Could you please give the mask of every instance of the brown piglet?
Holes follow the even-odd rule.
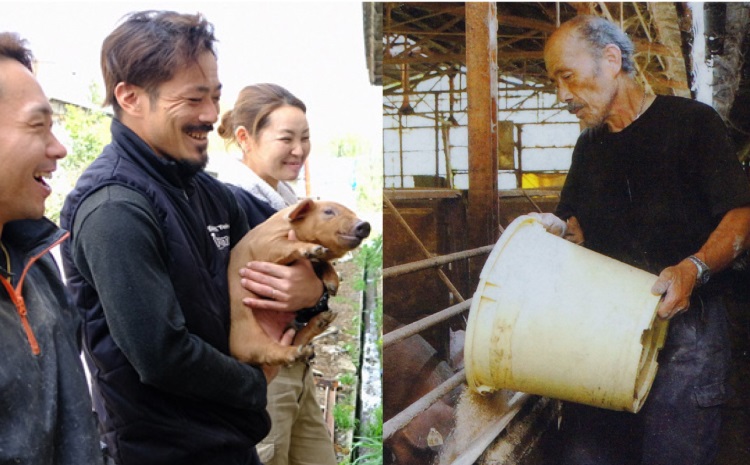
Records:
[[[277,342],[295,317],[294,312],[283,312],[267,310],[250,309],[243,304],[243,298],[249,296],[257,297],[240,285],[239,270],[249,261],[266,261],[285,265],[304,258],[311,260],[330,295],[335,295],[339,282],[337,274],[330,262],[357,247],[370,234],[370,224],[357,218],[355,213],[342,205],[333,202],[304,199],[297,204],[281,210],[248,232],[232,250],[228,269],[231,309],[230,353],[242,362],[258,365],[282,365],[310,358],[313,354],[310,340],[322,332],[336,316],[330,310],[317,314],[295,336],[293,346],[283,346]],[[289,231],[294,231],[297,240],[289,240]]]

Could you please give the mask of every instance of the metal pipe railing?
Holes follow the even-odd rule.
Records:
[[[416,417],[460,385],[466,382],[465,370],[461,369],[450,378],[394,416],[383,424],[383,440],[386,440],[405,427]],[[407,338],[418,334],[437,324],[469,310],[473,299],[468,299],[424,318],[385,334],[382,341],[384,349]],[[474,463],[482,452],[503,430],[516,415],[530,396],[526,394],[517,393],[509,402],[509,410],[495,421],[479,439],[483,446],[479,448],[473,447],[466,451],[455,460],[452,465],[469,465]],[[483,247],[426,259],[382,269],[382,277],[388,279],[431,268],[436,268],[451,262],[490,253],[495,245],[488,245]],[[443,282],[448,278],[439,269],[438,271]]]
[[[490,253],[494,245],[489,245],[483,247],[426,259],[386,268],[382,269],[382,276],[384,279],[396,277],[406,274],[440,266],[451,262]]]
[[[450,378],[403,410],[383,424],[383,440],[386,440],[398,431],[403,428],[418,415],[426,410],[441,398],[460,385],[465,382],[465,371],[462,369]]]
[[[383,194],[383,205],[392,211],[394,217],[404,229],[417,247],[426,258],[431,258],[430,253],[419,238],[412,229],[387,196]],[[439,277],[449,289],[451,293],[457,301],[461,302],[465,300],[458,290],[442,270],[438,269],[437,273]]]
[[[384,335],[382,340],[384,349],[390,345],[405,339],[463,312],[469,309],[471,305],[472,299],[468,300],[447,308],[429,316],[399,328]]]

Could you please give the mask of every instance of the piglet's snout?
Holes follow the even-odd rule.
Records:
[[[368,237],[371,231],[371,227],[369,223],[364,221],[360,221],[355,224],[354,229],[354,234],[357,238],[362,239]]]

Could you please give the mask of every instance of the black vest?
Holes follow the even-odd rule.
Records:
[[[145,195],[159,221],[167,251],[169,273],[189,331],[227,355],[230,322],[227,272],[230,250],[246,231],[246,223],[230,191],[221,183],[202,171],[196,174],[187,173],[177,164],[157,157],[139,137],[117,120],[112,121],[112,141],[79,179],[75,189],[67,197],[61,216],[62,227],[72,231],[75,215],[82,201],[102,187],[115,184],[127,187]],[[167,393],[140,382],[139,377],[112,339],[95,289],[85,281],[70,259],[69,243],[63,246],[68,284],[77,305],[85,317],[84,341],[89,354],[96,362],[96,366],[90,363],[94,376],[94,401],[105,439],[113,455],[132,463],[144,463],[138,458],[181,454],[185,461],[196,463],[200,459],[191,451],[222,450],[245,447],[249,449],[270,431],[270,419],[265,411],[251,411],[191,400]],[[229,226],[239,222],[245,230],[232,230]]]

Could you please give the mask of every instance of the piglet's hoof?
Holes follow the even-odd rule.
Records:
[[[315,354],[314,349],[312,344],[307,344],[305,345],[301,345],[297,347],[297,351],[296,360],[299,361],[307,361],[313,358]]]
[[[319,245],[314,246],[304,251],[303,255],[309,259],[319,259],[324,257],[328,253],[328,249],[326,247]]]
[[[321,332],[331,324],[336,318],[337,314],[330,310],[322,312],[318,315],[318,318],[314,318],[312,322],[316,325],[319,331]]]
[[[327,282],[323,281],[330,296],[331,295],[333,296],[337,295],[338,287],[338,283],[332,282]]]

